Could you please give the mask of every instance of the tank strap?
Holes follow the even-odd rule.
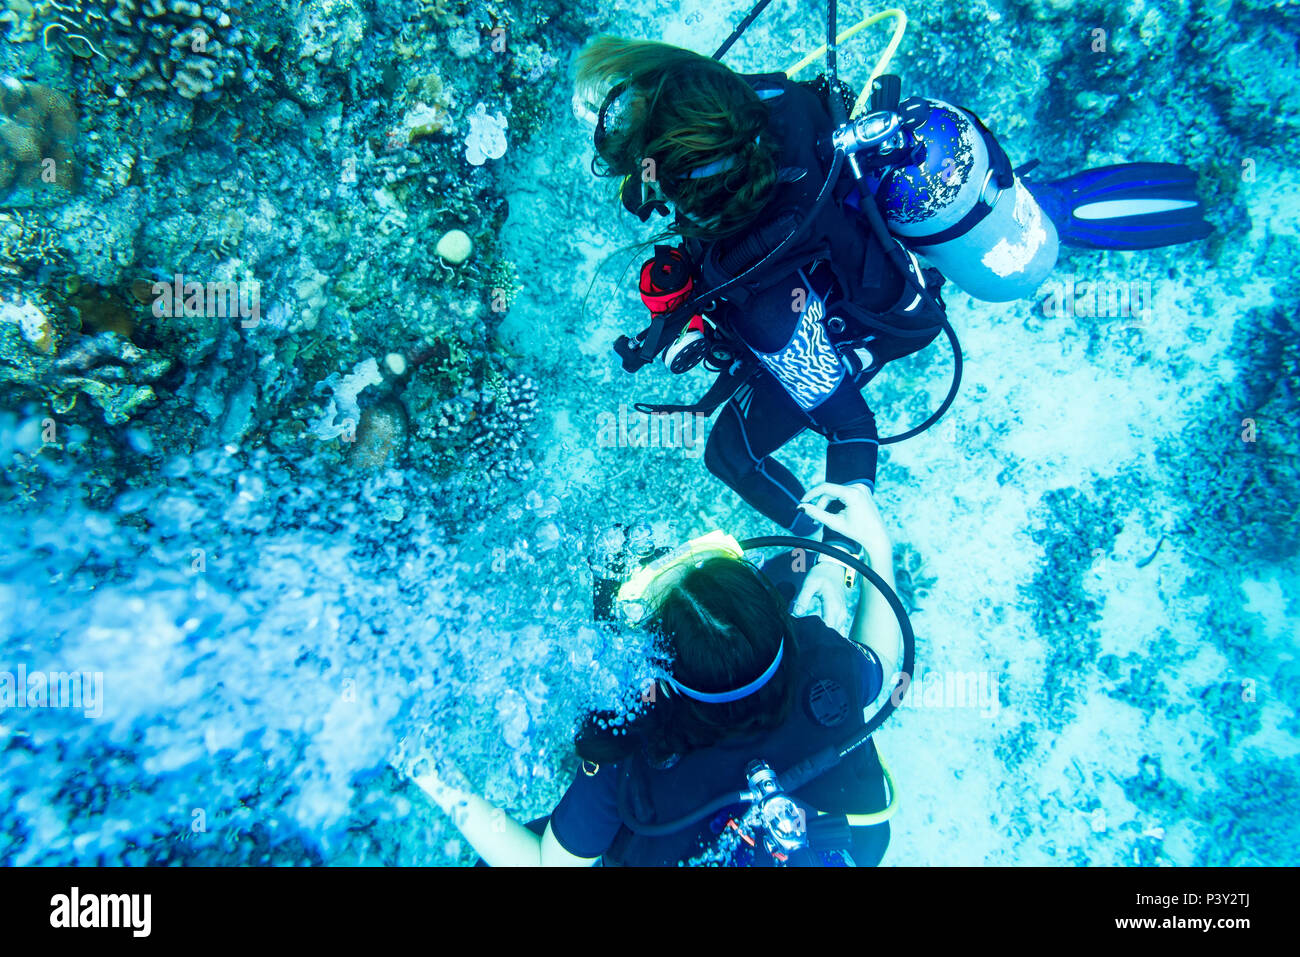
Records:
[[[1003,191],[1014,186],[1015,175],[1009,158],[996,139],[976,114],[964,107],[958,107],[971,119],[984,141],[989,155],[991,176],[989,181],[996,184],[999,190],[990,201],[987,196],[987,187],[983,188],[975,206],[955,224],[931,236],[905,239],[905,243],[910,247],[921,247],[939,245],[961,237],[971,230],[992,211]]]
[[[736,360],[730,368],[720,373],[705,394],[693,404],[667,404],[635,403],[634,408],[645,415],[672,412],[687,412],[708,415],[732,398],[739,389],[749,381],[759,369],[758,363],[752,359],[745,358]]]

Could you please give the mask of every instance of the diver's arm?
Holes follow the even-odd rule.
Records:
[[[895,585],[892,562],[892,546],[879,511],[869,490],[863,485],[843,486],[824,482],[808,492],[800,508],[829,529],[833,528],[861,545],[865,552],[864,560],[892,590]],[[859,604],[848,634],[852,640],[871,649],[879,660],[886,675],[895,673],[902,659],[902,635],[895,615],[883,595],[863,576],[858,576]],[[843,502],[844,510],[833,514],[824,509],[833,501]]]
[[[449,785],[433,772],[412,778],[452,820],[456,827],[488,865],[496,867],[551,866],[591,866],[599,858],[581,858],[571,854],[560,845],[549,824],[543,836],[537,835],[504,811],[492,805],[480,796]]]
[[[839,486],[860,485],[873,492],[875,485],[879,445],[875,417],[858,388],[850,378],[845,378],[829,399],[809,413],[815,425],[827,438],[825,462],[825,482]],[[823,529],[823,541],[856,550],[853,537],[829,526]]]
[[[863,576],[858,576],[859,601],[849,635],[852,640],[871,649],[881,663],[884,674],[888,676],[896,672],[902,661],[902,636],[894,612],[881,592]],[[891,589],[895,589],[892,555],[892,546],[882,525],[877,536],[861,542],[867,553],[865,561]]]

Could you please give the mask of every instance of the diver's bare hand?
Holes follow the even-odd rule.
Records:
[[[799,617],[813,615],[820,617],[826,625],[843,635],[847,633],[850,622],[848,611],[848,590],[845,585],[844,566],[831,562],[818,562],[807,572],[803,585],[791,609],[792,614]]]
[[[826,527],[856,541],[873,554],[883,545],[888,550],[889,538],[881,515],[871,492],[865,485],[855,484],[844,486],[831,483],[822,483],[807,492],[803,501],[798,506],[802,511]],[[835,514],[827,511],[828,506],[835,501],[843,503],[844,508]]]

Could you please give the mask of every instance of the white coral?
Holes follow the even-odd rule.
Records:
[[[366,387],[379,384],[384,380],[378,369],[378,362],[374,357],[358,362],[352,373],[341,378],[338,373],[333,373],[320,383],[317,388],[329,387],[334,391],[323,414],[308,426],[308,433],[322,440],[331,440],[347,432],[355,432],[360,416],[357,398]]]
[[[12,323],[18,327],[23,338],[30,344],[42,351],[50,351],[53,338],[53,326],[48,317],[35,305],[25,299],[21,299],[16,302],[0,301],[0,322]]]
[[[470,130],[465,139],[467,161],[472,165],[481,166],[488,159],[497,159],[505,154],[507,147],[506,133],[507,123],[506,119],[500,112],[488,115],[486,105],[480,102],[475,107],[469,118]]]

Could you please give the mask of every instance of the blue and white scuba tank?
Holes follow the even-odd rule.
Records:
[[[1030,297],[1053,270],[1060,247],[1056,228],[1010,167],[1006,154],[975,115],[940,100],[913,98],[929,106],[927,119],[913,130],[914,140],[926,146],[918,163],[886,170],[876,184],[877,204],[892,234],[928,261],[964,291],[980,300],[1001,302]]]

